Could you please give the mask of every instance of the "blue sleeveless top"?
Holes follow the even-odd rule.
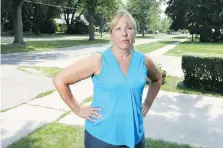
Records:
[[[147,67],[146,69],[144,54],[133,49],[131,59],[126,76],[122,71],[120,66],[112,50],[109,48],[102,52],[98,52],[102,55],[102,67],[101,72],[97,75],[92,75],[93,87],[94,85],[93,94],[93,99],[91,107],[97,107],[102,110],[97,112],[101,115],[100,119],[93,117],[92,118],[97,121],[95,123],[85,119],[85,128],[90,134],[99,139],[107,143],[115,145],[126,145],[131,148],[135,148],[135,145],[139,143],[144,133],[143,117],[141,109],[142,105],[142,96],[144,87],[146,82],[147,74]]]

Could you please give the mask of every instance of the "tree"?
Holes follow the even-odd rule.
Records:
[[[220,15],[223,10],[223,1],[221,0],[214,0],[210,1],[204,0],[170,0],[167,2],[168,6],[165,12],[166,14],[170,16],[173,21],[171,25],[171,28],[175,30],[184,29],[188,29],[191,34],[200,34],[200,42],[209,42],[211,41],[216,42],[220,41],[220,29],[223,28],[223,19],[221,19]],[[211,31],[214,29],[214,32]]]
[[[161,23],[160,28],[159,30],[162,32],[167,32],[169,30],[171,22],[171,19],[168,17],[164,17],[166,18],[161,18],[161,19],[160,23],[161,21],[160,25]]]
[[[102,38],[102,34],[104,31],[105,24],[108,20],[109,22],[113,16],[113,15],[117,10],[119,6],[119,5],[118,1],[114,0],[110,0],[112,1],[108,1],[100,4],[96,9],[96,14],[95,16],[97,21],[98,19],[98,24],[96,20],[95,24],[96,22],[96,25],[100,26],[100,30],[101,36]]]
[[[11,10],[12,1],[10,0],[3,0],[1,4],[1,31],[3,32],[4,27],[3,29],[3,27],[6,22],[8,18],[9,11]]]
[[[97,12],[97,10],[100,6],[103,7],[104,7],[103,10],[104,10],[108,9],[107,10],[111,9],[111,5],[111,4],[115,4],[112,7],[116,7],[117,1],[115,0],[87,0],[83,1],[85,2],[85,8],[87,8],[88,15],[89,27],[89,40],[94,40],[95,35],[94,34],[95,31],[94,26],[94,22],[95,16]],[[98,9],[101,10],[102,10],[102,9]]]
[[[137,23],[139,27],[140,31],[140,34],[141,32],[143,37],[144,35],[144,30],[145,30],[147,26],[151,26],[148,24],[151,22],[150,19],[151,15],[155,15],[154,14],[158,16],[160,14],[156,13],[159,8],[161,1],[151,0],[130,0],[127,5],[127,7],[128,11],[132,13],[133,17],[137,20]]]
[[[21,11],[22,5],[24,1],[22,0],[12,0],[13,16],[13,21],[14,37],[14,42],[12,43],[17,44],[24,45],[25,43],[23,39],[23,30],[22,15]]]
[[[147,26],[148,30],[153,31],[160,31],[163,29],[161,29],[163,24],[162,23],[163,20],[162,20],[160,15],[161,11],[159,7],[157,5],[159,4],[154,3],[156,4],[153,4],[150,8],[148,12],[148,16],[146,20],[146,28]]]
[[[23,13],[22,11],[23,17],[23,22],[27,22],[31,24],[32,30],[33,31],[34,31],[36,35],[40,34],[40,28],[41,23],[43,23],[53,19],[54,18],[59,17],[61,13],[61,9],[57,7],[51,6],[49,5],[58,5],[62,4],[62,0],[39,0],[37,3],[36,0],[31,0],[31,2],[24,3],[23,8]]]
[[[79,17],[84,11],[84,10],[81,6],[81,0],[65,0],[64,5],[65,8],[63,10],[64,18],[66,22],[67,26],[67,33],[72,33],[74,29],[75,17],[74,18],[76,11],[77,13],[77,11],[80,6],[81,13],[80,11]],[[67,8],[65,7],[73,7],[73,9]],[[69,16],[71,15],[71,20]]]

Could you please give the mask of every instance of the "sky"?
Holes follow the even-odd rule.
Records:
[[[167,4],[162,3],[160,7],[162,11],[162,13],[160,14],[162,18],[166,17],[166,16],[164,12],[167,6]],[[126,2],[129,0],[122,0],[123,3],[126,4]]]
[[[161,7],[162,13],[160,14],[162,18],[167,16],[164,14],[166,13],[164,13],[167,6],[167,4],[163,4],[162,2],[160,9]]]

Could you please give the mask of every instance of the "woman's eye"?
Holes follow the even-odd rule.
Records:
[[[128,27],[128,29],[132,30],[132,27]]]

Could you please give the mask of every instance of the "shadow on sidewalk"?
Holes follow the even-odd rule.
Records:
[[[216,102],[211,104],[206,102],[208,101],[201,97],[203,96],[192,97],[189,95],[185,95],[177,94],[173,98],[166,95],[159,95],[153,105],[150,112],[145,119],[145,132],[147,136],[157,139],[159,138],[184,144],[188,144],[197,146],[212,147],[218,148],[221,145],[223,145],[223,125],[220,123],[223,123],[223,112],[218,112],[223,109],[223,105],[220,105]]]

